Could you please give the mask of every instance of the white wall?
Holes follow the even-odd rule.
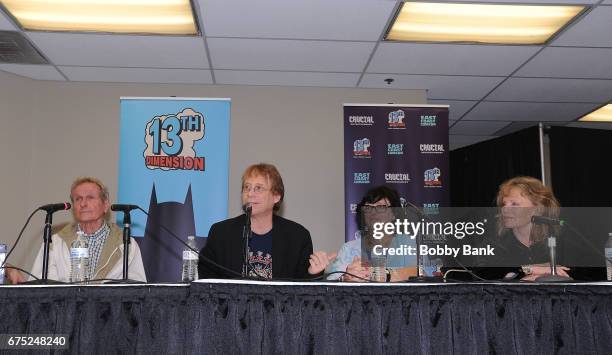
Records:
[[[4,202],[0,208],[0,217],[7,233],[1,237],[4,243],[11,244],[30,210],[41,204],[68,200],[70,182],[78,175],[92,175],[100,178],[108,185],[112,199],[116,198],[118,167],[119,96],[227,97],[232,99],[231,130],[229,215],[234,216],[240,212],[240,178],[244,168],[255,162],[270,162],[278,167],[284,180],[286,191],[283,215],[304,225],[312,234],[315,249],[336,250],[343,241],[344,229],[343,140],[342,103],[426,103],[426,93],[419,90],[382,90],[249,86],[219,86],[42,82],[0,74],[1,89],[11,94],[0,98],[4,113],[1,122],[10,128],[32,132],[29,137],[14,136],[2,129],[0,147],[5,153],[26,150],[29,158],[11,156],[7,157],[14,166],[4,164],[1,189]],[[16,252],[14,263],[29,267],[39,243],[43,219],[42,214],[27,231],[23,244]],[[24,107],[31,111],[26,120],[15,122],[10,118]],[[67,221],[71,215],[58,213],[55,222]],[[21,90],[8,89],[14,85]],[[16,203],[20,208],[9,208]]]

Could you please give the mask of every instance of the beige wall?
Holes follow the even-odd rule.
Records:
[[[109,187],[112,199],[116,199],[118,167],[119,97],[130,96],[226,97],[232,99],[231,130],[229,216],[240,213],[240,176],[246,166],[255,162],[270,162],[278,167],[284,179],[286,192],[283,215],[306,226],[312,234],[315,249],[336,250],[344,240],[343,138],[342,103],[426,103],[426,92],[414,90],[382,90],[249,86],[217,86],[41,82],[0,73],[0,84],[4,94],[0,99],[3,111],[0,147],[5,153],[1,189],[4,202],[0,208],[0,216],[5,233],[2,237],[3,243],[12,244],[30,210],[41,204],[67,200],[70,182],[77,175],[93,175],[101,178]],[[39,244],[43,215],[34,219],[14,257],[13,263],[29,267]],[[66,213],[56,213],[56,222],[67,221],[71,215]],[[29,134],[11,134],[13,130]]]

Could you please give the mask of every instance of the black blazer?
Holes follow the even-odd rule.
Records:
[[[198,265],[199,278],[238,278],[242,271],[243,259],[243,241],[242,237],[245,218],[245,214],[213,224],[210,229],[206,245],[200,252],[200,257]],[[309,231],[301,225],[297,223],[273,214],[272,243],[272,270],[273,278],[307,278],[315,275],[308,275],[309,258],[313,251],[312,242]],[[210,259],[236,272],[235,276],[205,261],[203,257]]]

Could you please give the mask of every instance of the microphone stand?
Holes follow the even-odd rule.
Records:
[[[552,231],[548,238],[547,243],[549,248],[551,275],[544,275],[539,277],[534,280],[537,282],[563,282],[572,281],[573,279],[569,277],[563,276],[558,275],[556,269],[557,264],[556,255],[556,237]]]
[[[416,276],[409,277],[409,281],[424,282],[437,282],[442,281],[442,278],[438,276],[429,276],[423,275],[422,270],[422,260],[420,252],[420,245],[422,241],[420,232],[415,235],[416,253],[417,264],[416,267]],[[407,207],[408,207],[416,212],[417,216],[423,220],[430,220],[417,206],[410,202],[406,201]]]
[[[123,233],[123,243],[124,247],[123,262],[123,281],[128,281],[128,263],[129,249],[131,229],[130,227],[131,223],[131,217],[129,211],[124,211],[124,216],[123,220],[124,224]]]
[[[45,224],[43,234],[43,259],[42,272],[41,279],[23,282],[22,284],[36,285],[45,284],[61,284],[64,282],[53,280],[49,280],[48,277],[49,255],[49,249],[52,242],[52,237],[51,233],[52,225],[52,211],[47,211],[45,220]]]
[[[123,232],[123,276],[121,280],[105,282],[108,284],[121,283],[142,283],[144,282],[128,279],[129,269],[129,263],[128,265],[131,236],[131,221],[130,210],[122,210],[124,214],[123,215],[123,225],[124,223]]]
[[[43,235],[43,258],[42,275],[41,279],[42,283],[46,283],[48,279],[48,271],[49,255],[49,251],[50,245],[52,241],[51,235],[52,217],[52,212],[47,212],[45,220],[45,223]]]

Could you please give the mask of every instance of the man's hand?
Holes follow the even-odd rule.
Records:
[[[4,265],[6,266],[5,271],[6,278],[7,278],[10,284],[18,284],[26,281],[25,277],[20,271],[16,269],[10,268],[10,265]]]
[[[359,277],[354,277],[350,275],[346,274],[342,277],[344,281],[357,282],[368,282],[370,275],[370,268],[361,265],[361,258],[358,256],[354,256],[352,263],[347,266],[346,272],[355,275]]]
[[[336,258],[337,253],[333,253],[329,255],[323,251],[317,251],[310,255],[308,273],[314,275],[324,271],[331,261]]]

